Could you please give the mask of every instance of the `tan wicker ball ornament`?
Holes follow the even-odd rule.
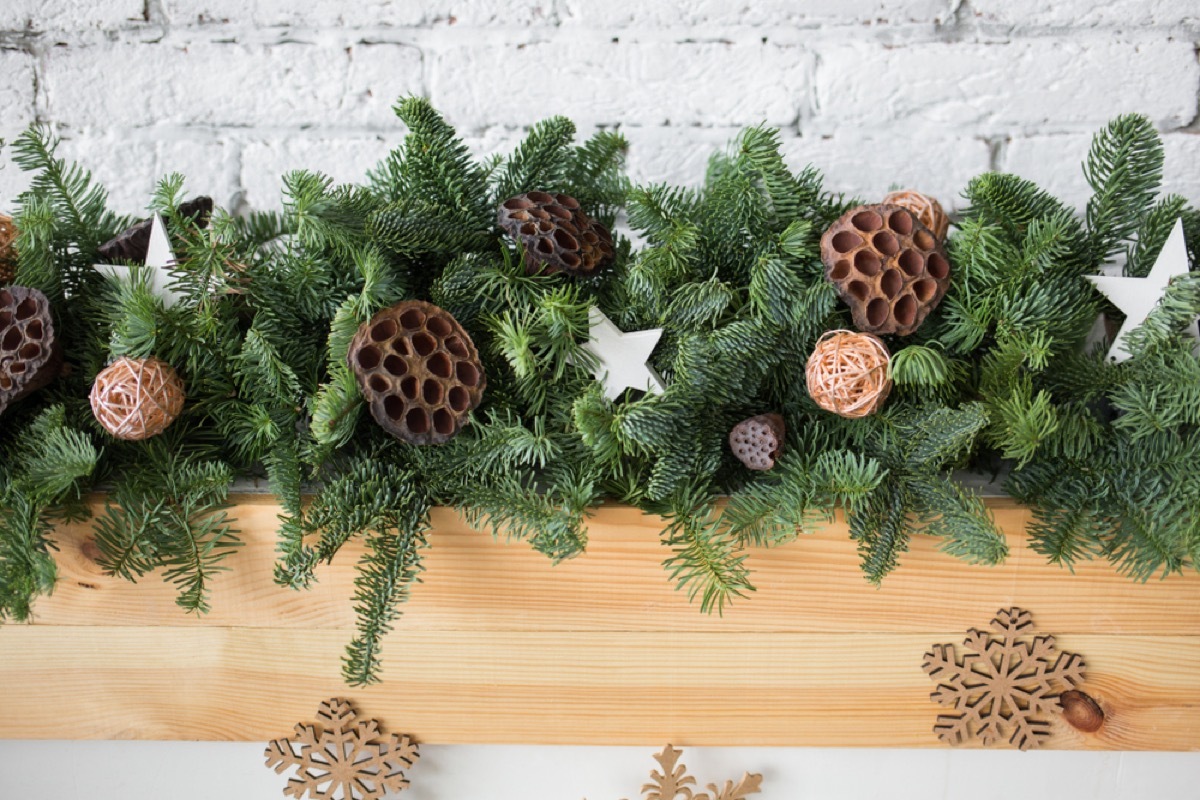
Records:
[[[882,341],[874,335],[842,330],[826,332],[818,341],[807,363],[806,378],[808,392],[815,402],[823,409],[847,418],[858,418],[870,415],[881,408],[892,387],[890,353]]]
[[[114,437],[128,441],[144,440],[162,433],[181,413],[185,400],[184,385],[175,370],[168,363],[153,357],[142,359],[121,357],[98,374],[91,390],[90,401],[95,418]]]
[[[0,213],[0,286],[11,284],[16,279],[16,257],[15,242],[18,230],[12,217]]]
[[[915,215],[921,223],[927,227],[939,241],[944,241],[948,232],[949,224],[949,219],[940,203],[934,198],[914,190],[901,190],[889,193],[883,198],[883,203],[887,204],[898,205],[907,209]]]
[[[607,228],[584,213],[578,201],[569,195],[532,191],[507,199],[500,205],[496,222],[515,240],[523,244],[525,251],[526,270],[528,274],[565,272],[578,276],[590,276],[605,267],[614,260],[614,248],[611,234]]]
[[[914,332],[941,300],[949,286],[950,264],[941,245],[930,231],[909,210],[896,205],[877,204],[852,208],[827,229],[821,239],[821,255],[828,277],[851,310],[855,326],[870,333],[908,335]]]
[[[377,423],[395,437],[414,445],[442,444],[456,435],[468,421],[470,413],[480,402],[487,383],[478,352],[470,337],[454,317],[439,307],[426,302],[411,300],[401,302],[376,314],[359,328],[348,351],[348,363]]]

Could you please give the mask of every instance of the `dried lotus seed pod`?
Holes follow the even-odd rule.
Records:
[[[776,413],[769,413],[755,416],[738,423],[729,434],[730,447],[735,456],[749,469],[761,471],[773,468],[782,451],[786,434],[786,424],[782,416]]]
[[[15,242],[18,232],[17,228],[12,217],[0,213],[0,286],[10,285],[16,278],[16,255]]]
[[[468,421],[469,413],[481,402],[486,380],[476,347],[462,326],[446,311],[430,303],[410,299],[380,311],[358,329],[349,349],[348,361],[376,422],[394,436],[414,445],[442,444],[457,434]]]
[[[497,217],[498,224],[514,239],[524,244],[527,272],[552,274],[562,271],[579,276],[592,275],[612,262],[615,256],[612,236],[606,227],[585,214],[576,200],[568,195],[533,191],[510,198],[501,204]]]
[[[883,203],[897,205],[907,209],[915,215],[921,223],[929,229],[939,241],[944,241],[949,227],[949,219],[940,203],[935,198],[913,190],[903,190],[890,193],[884,197]]]
[[[48,299],[43,293],[35,289],[15,286],[0,289],[0,414],[10,404],[45,386],[55,379],[60,372],[63,359],[61,345],[56,337]]]
[[[879,204],[856,207],[848,211],[827,229],[821,239],[821,253],[827,276],[851,310],[856,328],[870,333],[908,335],[915,331],[941,300],[949,286],[950,264],[942,247],[932,232],[908,210],[896,205]]]

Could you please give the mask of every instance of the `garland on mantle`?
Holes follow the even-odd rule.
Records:
[[[1083,219],[1029,180],[985,173],[964,190],[969,206],[945,242],[921,239],[936,228],[877,204],[878,221],[824,188],[817,170],[789,171],[774,130],[750,127],[710,162],[703,187],[632,186],[622,172],[626,141],[607,130],[576,146],[571,121],[543,120],[508,157],[479,162],[426,100],[405,97],[395,107],[409,134],[362,184],[336,186],[321,173],[288,173],[282,210],[236,217],[184,200],[182,176],[166,177],[149,204],[164,222],[176,261],[170,295],[155,290],[156,266],[136,266],[157,224],[152,221],[112,242],[135,221],[114,215],[87,171],[57,159],[52,135],[34,127],[13,142],[14,160],[34,178],[18,204],[11,285],[43,292],[64,366],[50,385],[8,405],[0,426],[0,618],[28,619],[35,596],[54,588],[53,524],[89,513],[82,498],[98,484],[110,492],[93,525],[104,568],[133,580],[162,567],[187,611],[207,610],[209,582],[239,541],[227,512],[230,485],[238,477],[265,477],[281,500],[277,582],[301,590],[352,536],[367,540],[355,600],[360,625],[343,665],[352,685],[378,679],[380,645],[421,569],[431,506],[454,505],[479,529],[523,540],[556,561],[585,551],[588,510],[607,498],[663,516],[667,572],[707,612],[751,591],[748,547],[781,545],[843,506],[868,579],[877,584],[897,565],[912,534],[930,535],[965,563],[992,564],[1006,557],[1006,544],[979,496],[950,478],[956,468],[1005,475],[1006,491],[1034,509],[1033,546],[1055,564],[1104,557],[1138,580],[1200,566],[1200,366],[1185,330],[1200,314],[1200,272],[1177,276],[1147,320],[1124,340],[1130,358],[1117,364],[1105,357],[1121,314],[1086,278],[1120,262],[1126,276],[1146,277],[1178,219],[1196,263],[1200,214],[1180,197],[1159,195],[1164,150],[1149,120],[1122,116],[1096,135],[1084,169],[1094,193]],[[822,261],[822,236],[833,226],[865,239],[881,225],[930,265],[947,258],[950,274],[913,290],[919,308],[857,306],[833,236]],[[607,396],[589,334],[599,312],[622,332],[662,330],[647,367],[660,384]],[[155,385],[185,386],[186,402],[154,396],[141,376],[105,385],[104,407],[157,402],[152,422],[116,437],[98,422],[89,401],[97,375],[120,358],[126,376],[157,375]],[[872,380],[868,397],[825,352],[814,402],[805,365],[837,330]],[[123,279],[102,275],[100,261],[135,264]],[[878,270],[876,254],[853,250],[855,269]],[[611,231],[621,211],[643,245]],[[29,367],[53,362],[49,343]],[[855,332],[878,321],[878,337]],[[406,361],[379,373],[383,358]],[[1110,329],[1093,342],[1101,316]],[[887,258],[891,241],[872,239]]]

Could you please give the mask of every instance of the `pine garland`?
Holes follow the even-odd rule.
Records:
[[[346,653],[345,678],[356,686],[378,680],[381,644],[422,567],[432,506],[454,506],[477,529],[524,540],[555,561],[584,552],[589,510],[607,498],[663,516],[666,571],[705,610],[717,610],[752,591],[748,548],[782,545],[844,508],[868,580],[878,583],[901,562],[912,534],[935,536],[945,551],[970,563],[995,564],[1006,556],[1005,542],[979,496],[950,478],[958,468],[1005,474],[1007,491],[1033,508],[1032,546],[1055,564],[1105,557],[1135,579],[1200,567],[1200,365],[1180,331],[1200,314],[1200,272],[1176,281],[1149,320],[1130,337],[1133,358],[1114,366],[1084,346],[1099,313],[1116,314],[1084,278],[1118,258],[1129,275],[1145,275],[1178,217],[1194,249],[1200,241],[1200,214],[1180,197],[1160,196],[1163,148],[1148,119],[1122,116],[1096,136],[1083,171],[1094,193],[1083,218],[1029,181],[1009,175],[983,174],[965,188],[969,206],[948,242],[953,282],[943,303],[913,337],[891,340],[895,389],[882,413],[851,421],[822,412],[807,395],[802,366],[821,333],[851,324],[819,262],[820,233],[854,203],[826,191],[815,168],[792,173],[781,158],[777,131],[751,127],[711,160],[703,187],[631,186],[622,171],[626,142],[610,131],[575,145],[575,127],[563,117],[540,122],[509,157],[478,162],[446,121],[422,98],[403,98],[395,107],[408,135],[361,185],[335,185],[326,175],[300,171],[285,176],[282,211],[233,217],[218,211],[206,230],[179,212],[183,177],[164,178],[149,207],[166,218],[180,264],[175,279],[184,300],[169,308],[151,293],[145,273],[111,282],[91,268],[98,246],[131,222],[106,211],[106,195],[83,168],[59,160],[50,133],[33,127],[12,145],[15,161],[35,177],[20,201],[17,281],[49,295],[71,369],[56,383],[6,412],[0,436],[0,618],[28,619],[34,597],[54,589],[53,525],[88,514],[83,495],[97,485],[110,491],[94,527],[104,569],[133,580],[161,567],[188,612],[208,609],[208,583],[239,543],[227,513],[229,488],[237,478],[266,478],[282,505],[275,580],[299,590],[353,538],[367,545],[356,586],[357,636]],[[356,328],[376,311],[406,297],[430,300],[456,316],[479,347],[489,381],[484,401],[463,433],[441,447],[411,447],[386,435],[365,412],[345,355]],[[506,197],[532,190],[570,193],[592,217],[611,226],[623,211],[642,247],[619,235],[614,266],[591,279],[526,274],[522,252],[495,226],[495,209]],[[184,414],[164,435],[141,443],[116,441],[94,423],[85,398],[95,373],[118,355],[162,357],[183,376],[189,396]],[[606,400],[586,368],[591,357],[581,346],[593,305],[624,329],[665,328],[652,362],[668,386],[662,394]],[[724,440],[736,422],[767,410],[786,417],[788,449],[772,472],[752,474],[730,455]]]

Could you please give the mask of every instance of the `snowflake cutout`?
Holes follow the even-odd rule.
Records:
[[[665,749],[654,756],[663,772],[651,771],[651,782],[641,787],[645,800],[743,800],[750,795],[760,792],[761,775],[745,773],[738,782],[728,781],[720,788],[715,784],[709,784],[706,792],[695,793],[691,787],[696,784],[696,779],[689,774],[686,766],[678,763],[682,751],[667,745]]]
[[[310,797],[316,800],[381,800],[387,792],[399,792],[409,786],[403,772],[419,759],[418,748],[408,737],[395,734],[382,739],[377,720],[359,721],[348,700],[332,699],[321,703],[317,724],[297,724],[292,737],[272,740],[265,751],[266,764],[280,774],[292,766],[298,769],[283,791],[284,796],[298,798]]]
[[[1085,666],[1081,655],[1063,652],[1056,655],[1054,636],[1034,635],[1031,640],[1022,639],[1033,625],[1031,613],[1018,608],[999,611],[991,624],[991,632],[969,629],[964,645],[967,651],[959,661],[953,644],[936,644],[924,657],[923,669],[938,685],[930,699],[959,713],[938,715],[934,729],[941,741],[955,745],[975,735],[985,747],[1003,739],[1023,750],[1041,744],[1050,734],[1050,723],[1044,716],[1059,713],[1058,695],[1061,691],[1079,686],[1083,679]]]

